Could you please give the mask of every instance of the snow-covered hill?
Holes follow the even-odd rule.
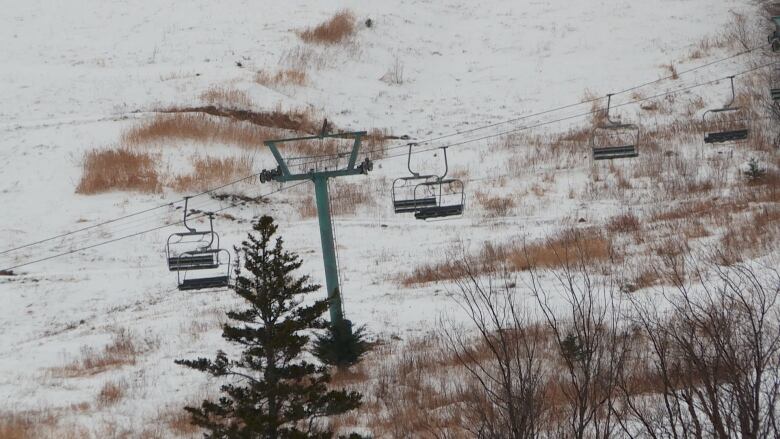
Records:
[[[157,195],[117,191],[94,195],[75,194],[85,151],[120,144],[122,131],[154,116],[156,108],[198,105],[201,94],[215,86],[245,91],[257,110],[306,108],[324,115],[342,129],[380,129],[417,139],[435,137],[578,102],[588,93],[599,96],[669,75],[668,63],[682,71],[737,52],[737,48],[701,43],[721,37],[737,13],[756,14],[749,2],[733,0],[429,1],[141,1],[96,0],[75,2],[30,1],[5,4],[0,19],[0,159],[1,251],[180,199],[184,195],[167,188]],[[213,387],[201,377],[173,364],[173,359],[213,353],[221,344],[218,327],[223,310],[237,302],[226,292],[179,292],[164,262],[164,242],[173,227],[14,269],[15,276],[0,276],[0,412],[52,412],[60,425],[77,425],[93,437],[105,437],[106,427],[125,432],[156,420]],[[590,174],[587,148],[561,163],[516,170],[509,154],[490,139],[450,148],[451,171],[467,181],[468,210],[463,219],[426,223],[391,213],[389,183],[406,172],[405,156],[376,162],[374,173],[349,180],[368,187],[374,199],[335,219],[347,316],[380,339],[403,338],[432,329],[441,313],[460,313],[440,283],[404,289],[398,279],[422,263],[438,262],[456,246],[546,237],[581,217],[594,224],[630,208],[647,209],[647,198],[585,197]],[[308,185],[270,196],[271,204],[251,204],[225,211],[245,221],[266,212],[277,218],[288,247],[304,256],[303,272],[323,281],[317,218],[301,218],[299,206],[314,190]],[[103,242],[177,220],[182,210],[166,207],[69,236],[0,255],[0,269]],[[318,24],[346,7],[356,15],[359,29],[348,43],[331,46],[303,43],[295,31]],[[71,376],[66,367],[126,336],[135,347],[114,366],[86,375]],[[641,97],[715,79],[747,68],[742,57],[636,91]],[[217,150],[230,155],[233,145],[182,144],[153,146],[169,169],[187,169],[191,156]],[[254,81],[258,70],[273,72],[287,68],[303,68],[308,78],[306,86],[263,86]],[[510,214],[491,218],[475,200],[477,192],[517,198]],[[216,225],[227,248],[239,242],[249,229],[247,222],[220,218]],[[117,404],[101,404],[95,399],[107,382],[124,383],[127,393]],[[240,184],[231,190],[253,196],[272,192],[277,184]],[[446,139],[454,143],[518,127],[525,121]],[[270,154],[261,147],[251,151],[255,170],[275,167]],[[194,208],[213,211],[230,204],[203,195],[191,201]],[[721,104],[728,91],[724,86],[701,90],[708,105]],[[629,105],[618,112],[626,118],[650,120],[638,107]],[[436,170],[440,160],[431,153],[419,156],[419,166]],[[563,118],[589,110],[588,106],[566,110],[535,121]],[[551,133],[582,125],[582,119],[545,126]],[[152,437],[175,435],[162,420]],[[615,98],[621,104],[637,97],[626,94]],[[693,156],[704,156],[699,145],[691,146]],[[504,180],[489,179],[499,174],[515,176]],[[631,165],[615,164],[629,174]]]

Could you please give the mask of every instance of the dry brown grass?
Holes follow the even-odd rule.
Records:
[[[37,423],[32,419],[14,414],[0,414],[0,438],[7,439],[31,439],[37,437],[36,431]]]
[[[308,195],[299,199],[296,203],[296,209],[300,218],[304,219],[313,218],[317,216],[317,209],[315,201],[313,195]]]
[[[89,433],[86,429],[73,425],[66,425],[61,422],[61,414],[54,410],[39,410],[37,411],[28,411],[12,413],[0,412],[0,438],[5,439],[37,439],[46,438],[69,439],[82,439],[86,437],[90,437]]]
[[[201,93],[200,98],[204,103],[222,108],[241,109],[251,109],[253,106],[253,102],[248,93],[242,90],[233,89],[222,86],[213,86]]]
[[[193,169],[192,173],[184,175],[179,175],[173,178],[170,184],[172,188],[180,192],[195,191],[201,191],[229,183],[253,174],[253,162],[251,156],[244,155],[239,157],[216,158],[212,157],[198,157],[193,160]],[[246,179],[246,183],[252,183],[255,179]]]
[[[374,198],[369,185],[365,183],[334,183],[331,187],[331,192],[332,210],[335,215],[356,215],[360,209],[365,209],[365,207],[374,205]]]
[[[232,145],[236,145],[247,148],[263,148],[263,141],[275,138],[279,135],[279,131],[275,129],[223,118],[217,118],[202,114],[196,114],[175,113],[173,114],[160,114],[127,130],[122,136],[122,143],[129,146],[152,144],[160,144],[177,141],[189,141],[204,144],[213,144],[218,143]]]
[[[135,364],[139,351],[134,342],[129,332],[125,330],[120,330],[115,333],[111,342],[102,349],[98,351],[93,348],[86,346],[81,348],[81,358],[61,367],[50,369],[54,376],[67,378],[89,376],[97,374],[126,365],[130,365]]]
[[[120,401],[124,397],[127,386],[126,382],[121,382],[106,381],[97,396],[97,406],[103,408],[114,405]]]
[[[641,224],[638,218],[633,213],[629,212],[624,214],[613,217],[607,224],[606,228],[609,232],[616,233],[631,233],[639,231],[641,228]]]
[[[607,236],[595,229],[588,230],[568,230],[539,242],[533,243],[515,243],[503,245],[497,245],[486,242],[472,260],[478,261],[478,266],[472,267],[476,274],[487,273],[498,267],[504,267],[512,271],[524,271],[532,268],[558,268],[577,263],[582,263],[591,265],[619,258]],[[452,262],[442,262],[441,263],[423,264],[401,277],[400,282],[403,286],[408,287],[424,283],[435,282],[455,279],[463,275]]]
[[[312,28],[308,28],[298,32],[298,36],[304,41],[308,43],[327,44],[338,44],[346,41],[356,33],[356,22],[354,14],[348,10],[343,10],[338,12],[328,20]]]
[[[114,148],[116,149],[92,150],[86,152],[82,164],[82,177],[76,188],[76,192],[82,194],[95,194],[115,190],[123,190],[150,193],[161,192],[160,180],[155,167],[155,157],[149,153],[138,151],[132,151],[126,148]]]
[[[271,73],[262,69],[256,73],[255,82],[261,85],[269,87],[276,86],[303,86],[307,84],[308,78],[306,71],[297,69],[287,69],[283,70],[280,70],[275,73]]]
[[[507,216],[516,205],[514,198],[510,196],[494,196],[482,191],[477,191],[475,195],[477,201],[481,206],[484,212],[487,217],[502,217]]]

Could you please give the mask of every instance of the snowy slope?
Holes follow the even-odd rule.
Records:
[[[116,144],[121,131],[159,107],[195,104],[200,93],[212,86],[226,84],[249,93],[260,109],[309,107],[321,112],[343,129],[385,128],[395,134],[424,139],[579,101],[588,89],[599,96],[667,75],[661,65],[673,62],[682,70],[707,60],[684,60],[699,40],[716,34],[731,18],[731,11],[749,11],[749,4],[733,0],[429,1],[205,1],[90,1],[78,2],[27,1],[4,5],[0,20],[3,63],[0,67],[0,199],[5,214],[0,222],[0,251],[178,199],[183,195],[169,191],[156,195],[117,192],[87,197],[73,193],[81,173],[80,160],[85,150]],[[214,352],[219,343],[219,311],[236,302],[226,293],[183,293],[175,290],[175,279],[164,267],[163,242],[172,229],[165,229],[17,269],[18,276],[0,279],[0,411],[64,407],[92,400],[107,379],[132,381],[132,393],[116,406],[66,416],[93,428],[105,419],[115,420],[124,428],[155,416],[160,408],[196,394],[204,379],[172,364],[173,359]],[[420,332],[433,327],[441,313],[458,314],[440,284],[413,289],[399,288],[396,278],[424,261],[438,260],[459,241],[467,245],[493,239],[545,236],[571,218],[587,217],[596,220],[620,209],[618,201],[594,205],[566,197],[569,188],[582,183],[586,169],[564,170],[556,192],[545,200],[528,200],[512,218],[488,219],[475,210],[454,221],[424,223],[391,214],[387,184],[405,171],[405,157],[380,162],[370,177],[354,177],[355,181],[371,181],[377,195],[376,203],[336,222],[347,316],[381,338]],[[178,219],[180,210],[164,208],[109,225],[0,256],[0,268],[102,242]],[[323,281],[317,220],[301,220],[282,194],[271,196],[273,203],[229,210],[240,219],[271,212],[279,221],[287,245],[306,260],[302,270]],[[134,364],[91,377],[63,378],[49,370],[77,359],[84,346],[100,349],[120,327],[128,330],[147,347]],[[361,28],[350,45],[330,48],[304,45],[294,31],[321,22],[343,7],[354,11],[360,22],[370,17],[375,25]],[[256,69],[274,70],[296,50],[311,50],[323,65],[309,70],[310,84],[299,88],[265,88],[253,82]],[[505,162],[484,153],[488,140],[450,149],[451,166],[473,179],[507,171]],[[741,67],[738,61],[686,76],[677,86],[716,78]],[[226,247],[238,243],[247,231],[247,223],[217,221]],[[403,84],[389,84],[380,80],[395,65],[403,66]],[[217,209],[228,204],[202,196],[192,202],[196,209]],[[254,195],[271,192],[277,185],[241,186],[240,191]],[[256,169],[274,167],[269,153],[256,151]],[[532,186],[535,176],[509,184],[509,191]],[[204,321],[208,331],[191,331],[192,321]],[[436,167],[436,157],[420,157],[422,166]],[[300,187],[291,193],[300,198],[308,192]],[[671,84],[661,84],[647,93],[663,91]],[[490,181],[472,186],[490,189]],[[713,59],[724,54],[716,50],[708,56]],[[724,96],[715,90],[714,103]]]

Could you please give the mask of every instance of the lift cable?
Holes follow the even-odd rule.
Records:
[[[592,110],[584,113],[526,126],[452,143],[445,145],[447,147],[458,146],[535,128],[595,114],[602,110]],[[718,82],[731,76],[740,76],[774,65],[774,62],[765,64],[724,77],[658,94],[643,98],[637,99],[613,106],[613,108],[636,104],[645,101],[679,93]],[[9,270],[81,251],[161,229],[172,225],[181,224],[179,221],[103,242],[21,264],[7,268]],[[204,191],[197,195],[202,195],[260,175],[260,172],[210,190]],[[260,196],[265,196],[284,191],[305,183],[304,181],[294,184]],[[375,159],[378,161],[407,156],[407,152]],[[411,153],[416,154],[439,149],[443,146],[437,146],[415,151]],[[248,203],[244,201],[214,211],[214,213]],[[78,232],[75,231],[39,241],[40,243]],[[147,211],[174,204],[167,203],[152,209],[145,210]],[[122,218],[118,218],[101,223],[105,224],[117,221]],[[388,149],[374,149],[366,152],[386,151]],[[81,229],[82,230],[97,227],[96,225]],[[30,244],[16,248],[28,247],[35,244]],[[316,163],[318,161],[312,161],[304,164]],[[123,219],[133,215],[132,214],[122,217]],[[1,253],[8,253],[11,249]],[[403,147],[409,147],[406,143]]]
[[[0,271],[10,271],[14,269],[68,255],[119,241],[177,225],[183,224],[183,220],[167,223],[163,225],[126,235],[115,238],[90,245],[81,247],[35,260],[29,261],[5,268]],[[260,196],[268,196],[306,183],[306,180],[301,182],[266,193]],[[216,210],[210,213],[216,213],[248,203],[248,201],[243,201],[238,203],[234,203],[229,206]],[[209,216],[206,212],[205,213],[190,217],[190,219],[197,219]]]

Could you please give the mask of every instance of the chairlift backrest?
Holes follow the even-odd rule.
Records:
[[[744,121],[737,120],[731,121],[720,121],[706,118],[709,115],[713,115],[725,113],[742,111],[741,107],[733,106],[736,97],[735,92],[734,80],[735,76],[729,76],[732,94],[730,101],[721,108],[709,109],[702,114],[702,122],[706,129],[704,142],[710,144],[730,142],[734,142],[747,139],[749,132],[745,125]],[[724,123],[732,125],[728,129],[724,129]]]
[[[183,218],[183,223],[187,231],[175,233],[169,236],[166,245],[166,250],[168,269],[177,273],[178,290],[192,290],[210,288],[222,288],[229,286],[230,272],[230,252],[220,247],[218,234],[214,230],[213,223],[214,213],[205,213],[209,218],[209,230],[199,231],[187,224],[187,219],[189,215],[188,202],[189,197],[185,197],[185,204]],[[204,272],[208,274],[197,276],[191,274]]]
[[[590,144],[592,151],[592,158],[595,160],[630,158],[637,157],[638,153],[636,147],[639,136],[639,128],[636,124],[618,122],[611,119],[609,113],[611,106],[611,98],[612,94],[607,94],[608,100],[605,117],[606,123],[599,124],[594,127],[591,133]],[[618,140],[617,144],[608,144],[612,142],[603,142],[597,143],[597,137]]]

